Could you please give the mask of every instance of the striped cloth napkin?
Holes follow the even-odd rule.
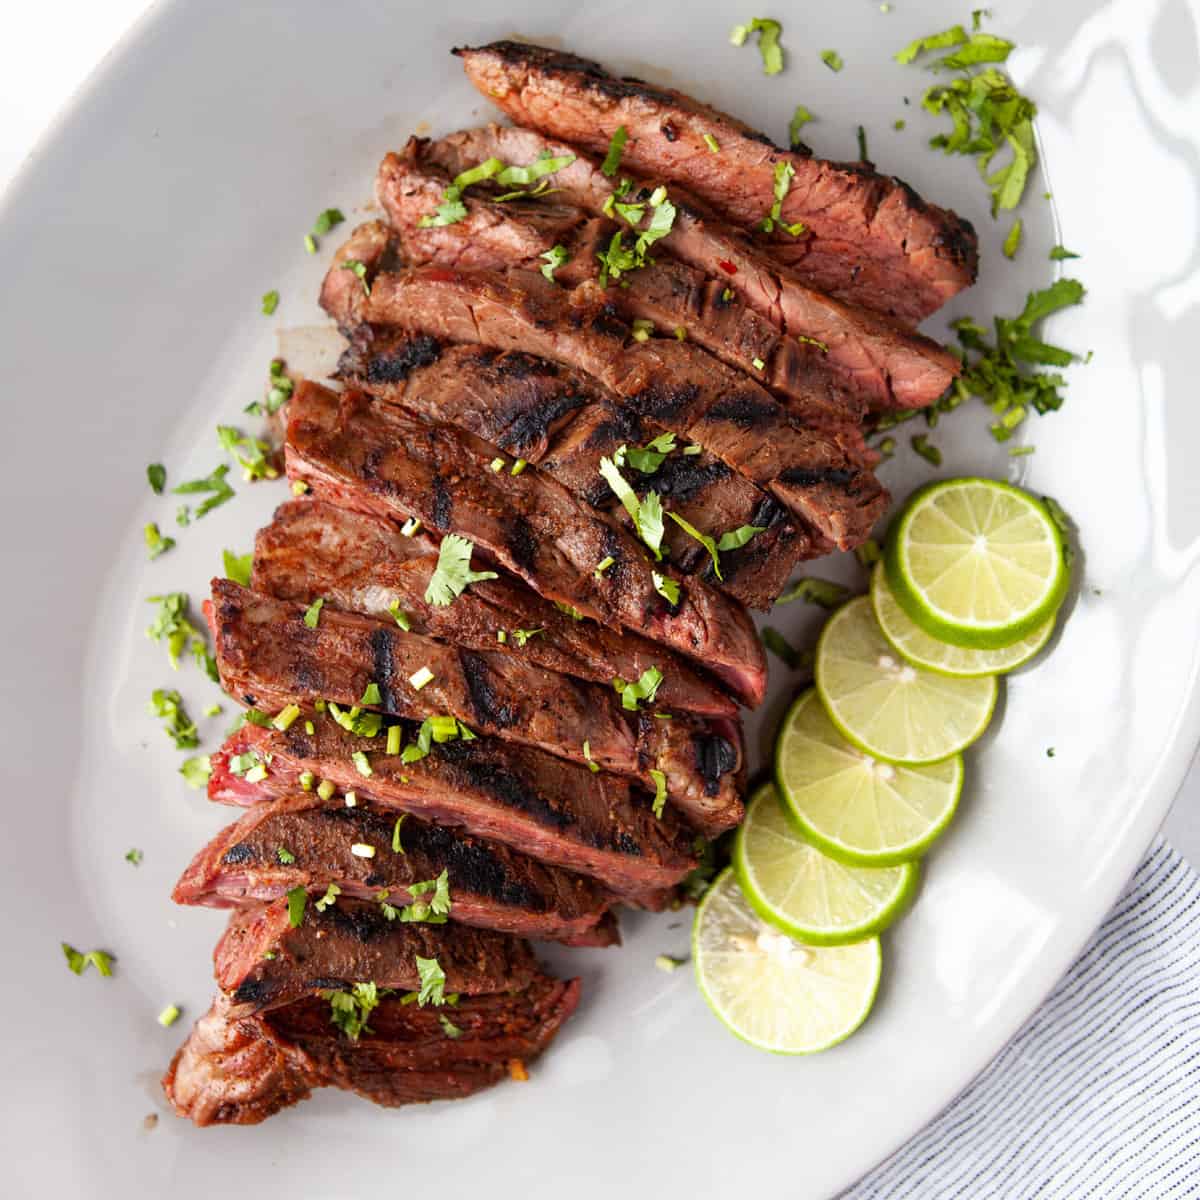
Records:
[[[1110,915],[1050,998],[991,1065],[931,1124],[892,1157],[841,1196],[840,1200],[1149,1200],[1200,1196],[1200,877],[1169,845],[1158,839]]]

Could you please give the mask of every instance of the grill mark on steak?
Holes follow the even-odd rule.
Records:
[[[942,396],[962,367],[946,349],[896,320],[835,299],[807,285],[798,269],[783,264],[770,252],[781,248],[761,245],[720,219],[677,185],[670,190],[677,214],[670,233],[655,245],[656,255],[668,254],[712,279],[703,296],[717,315],[728,306],[727,317],[713,316],[723,328],[748,329],[747,310],[799,340],[780,355],[758,334],[753,338],[758,351],[743,347],[746,360],[758,356],[765,362],[761,377],[782,396],[799,387],[860,396],[874,408],[921,407]],[[547,177],[562,197],[600,218],[615,185],[585,153],[525,129],[491,125],[454,134],[423,148],[427,158],[452,174],[494,156],[509,161],[533,161],[539,154],[576,156],[572,163]],[[642,201],[650,191],[633,176]],[[625,161],[620,175],[629,178]]]
[[[252,582],[254,590],[307,606],[319,596],[332,606],[393,620],[387,608],[395,602],[407,615],[413,632],[455,642],[469,649],[511,654],[549,670],[610,686],[613,677],[636,678],[650,665],[657,665],[665,675],[655,700],[665,709],[714,716],[734,716],[737,705],[665,648],[631,633],[618,633],[592,623],[580,624],[510,576],[474,583],[449,606],[433,606],[423,598],[436,563],[436,548],[421,537],[403,537],[393,523],[383,518],[307,498],[285,502],[256,537]],[[514,639],[497,644],[496,629],[537,628],[544,631],[519,647]],[[616,559],[621,546],[613,537],[601,549]],[[689,464],[698,456],[681,457]]]
[[[387,1107],[467,1096],[506,1078],[510,1060],[530,1061],[543,1052],[578,1005],[580,986],[578,979],[565,983],[539,973],[523,989],[506,994],[463,996],[452,1012],[460,1036],[448,1039],[441,1023],[442,1008],[405,1004],[399,995],[384,996],[358,1040],[353,1042],[329,1023],[329,1002],[310,998],[265,1014],[236,1017],[227,999],[219,995],[173,1058],[161,1084],[175,1112],[202,1127],[214,1124],[254,1124],[309,1097],[315,1087],[337,1087]]]
[[[501,354],[487,347],[446,345],[437,363],[414,373],[401,386],[369,387],[375,397],[404,407],[428,421],[449,423],[488,440],[501,450],[526,458],[593,506],[610,511],[623,525],[633,525],[598,469],[601,458],[614,456],[621,446],[645,442],[654,432],[601,386],[564,367],[517,352]],[[663,540],[670,561],[754,607],[769,608],[784,586],[796,561],[825,552],[828,542],[795,524],[778,505],[778,517],[770,522],[751,520],[767,496],[711,454],[672,454],[644,483],[691,524],[717,540],[727,531],[751,522],[765,530],[739,551],[722,580],[716,580],[708,554],[678,526],[669,521]],[[397,330],[367,329],[356,330],[351,348],[343,355],[338,374],[349,384],[366,384],[372,356],[407,336]],[[533,425],[539,429],[538,439],[514,438],[514,428],[522,434]],[[515,373],[507,368],[511,359],[521,360]]]
[[[319,497],[333,498],[389,516],[417,516],[428,525],[434,523],[429,484],[431,474],[454,465],[453,489],[457,529],[537,591],[611,627],[628,627],[704,664],[750,705],[760,701],[766,677],[762,648],[743,609],[694,578],[683,577],[665,564],[652,566],[638,542],[603,515],[585,507],[556,482],[533,468],[516,477],[487,469],[495,450],[472,436],[441,426],[433,427],[390,407],[377,405],[358,392],[338,396],[305,381],[290,400],[287,451],[289,477],[303,479]],[[536,532],[536,570],[523,567],[507,545],[508,522],[519,513]],[[679,582],[681,603],[673,614],[663,605],[651,578],[656,568]],[[596,577],[594,570],[610,537],[618,537],[623,545],[622,570]]]
[[[435,474],[432,481],[433,497],[433,525],[442,530],[448,530],[452,528],[453,522],[453,500],[446,482],[439,474]]]
[[[404,824],[404,853],[390,852],[394,816],[364,807],[326,807],[310,793],[261,802],[200,850],[175,886],[173,897],[177,903],[231,908],[252,901],[276,901],[297,886],[319,896],[333,882],[347,898],[375,900],[384,889],[394,905],[411,901],[410,885],[448,872],[453,919],[468,925],[534,937],[569,938],[593,930],[608,906],[607,894],[594,883],[527,858],[506,847],[409,817]],[[354,842],[376,846],[375,858],[361,859],[350,852]],[[225,855],[231,847],[242,847],[236,867],[228,865]],[[283,865],[276,854],[280,846],[287,847],[295,861]]]
[[[298,721],[285,732],[246,724],[213,755],[208,797],[214,801],[249,806],[296,793],[304,771],[355,793],[381,810],[403,811],[501,843],[551,864],[593,876],[620,894],[674,885],[695,865],[688,834],[671,806],[656,820],[644,795],[635,799],[626,783],[605,773],[595,773],[526,747],[480,739],[432,744],[428,757],[407,764],[385,752],[387,737],[356,738],[329,720],[315,720],[311,736]],[[267,778],[255,786],[230,772],[230,758],[253,749],[271,760]],[[355,748],[367,752],[373,772],[368,780],[359,775],[349,757]],[[415,727],[404,725],[405,742],[415,739]]]
[[[307,908],[300,926],[291,926],[286,898],[234,911],[213,953],[217,986],[231,998],[234,1015],[290,1004],[323,989],[343,990],[357,981],[371,980],[380,988],[403,991],[420,989],[415,957],[436,958],[446,977],[446,991],[469,995],[508,991],[528,986],[537,971],[529,944],[510,936],[453,923],[438,925],[387,919],[379,903],[341,898],[323,912]]]
[[[317,627],[308,630],[300,606],[249,590],[229,580],[213,580],[213,603],[217,667],[225,689],[233,695],[248,690],[278,708],[297,700],[309,705],[325,699],[347,706],[357,705],[372,682],[380,686],[380,703],[362,707],[416,720],[448,713],[484,732],[530,744],[582,764],[582,740],[588,739],[594,760],[609,769],[636,774],[637,752],[614,696],[594,685],[572,684],[562,677],[508,654],[466,652],[412,632],[401,635],[379,620],[335,609],[323,610]],[[322,662],[322,688],[309,687],[308,663]],[[419,688],[412,678],[424,669],[431,677]]]
[[[619,336],[581,330],[579,302],[542,277],[525,272],[463,272],[429,266],[399,274],[378,274],[361,311],[374,324],[394,324],[452,340],[483,342],[500,350],[520,345],[596,377],[626,401],[636,398],[640,410],[652,406],[656,422],[710,451],[754,483],[766,489],[843,550],[862,543],[887,504],[887,494],[865,464],[866,452],[858,430],[821,431],[797,425],[776,405],[773,419],[761,421],[753,440],[707,412],[729,395],[760,396],[763,406],[775,403],[758,385],[694,347],[671,339],[627,344]],[[778,477],[785,467],[844,467],[856,472],[847,487],[828,486],[821,492],[794,489]]]
[[[795,171],[781,214],[781,224],[805,223],[803,238],[776,238],[771,248],[802,269],[816,287],[887,313],[897,313],[916,322],[974,281],[978,263],[975,230],[956,214],[913,199],[913,190],[863,164],[840,164],[783,151],[734,118],[674,90],[611,77],[595,62],[566,53],[513,42],[498,42],[486,47],[456,49],[472,82],[519,125],[534,128],[602,155],[618,125],[624,125],[629,135],[622,158],[627,169],[683,185],[748,230],[756,224],[772,205],[775,164],[787,161]],[[713,157],[703,139],[706,134],[717,138],[722,154]],[[666,120],[677,133],[675,142],[656,135]]]

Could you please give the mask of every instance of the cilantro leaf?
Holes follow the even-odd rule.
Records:
[[[643,447],[626,447],[625,452],[625,462],[643,474],[654,474],[666,458],[676,447],[674,432],[666,432],[654,438]]]
[[[735,26],[730,35],[730,44],[739,47],[744,45],[751,33],[758,33],[758,47],[762,61],[763,73],[769,76],[781,73],[784,65],[784,53],[779,41],[781,33],[781,23],[771,18],[756,18],[745,24]]]
[[[748,524],[727,532],[721,536],[717,544],[718,551],[722,552],[743,547],[758,533],[764,531],[766,527],[760,527]]]
[[[245,587],[249,587],[254,555],[253,551],[240,556],[226,549],[223,553],[223,563],[226,576],[235,582]]]
[[[186,758],[178,770],[188,785],[195,790],[202,790],[207,787],[211,774],[211,758],[207,755]]]
[[[196,508],[195,517],[200,518],[234,497],[235,493],[225,479],[229,469],[228,464],[221,464],[206,477],[186,482],[173,489],[173,494],[186,494],[209,493],[208,497]]]
[[[440,1007],[446,1002],[444,990],[446,977],[436,958],[424,958],[415,954],[415,961],[420,982],[420,989],[417,996],[417,1004],[424,1007],[428,1002]]]
[[[615,175],[619,165],[622,153],[628,137],[627,130],[623,125],[619,125],[612,135],[606,155],[601,165],[601,171],[605,176],[610,178]]]
[[[799,580],[777,598],[776,604],[788,603],[798,599],[831,610],[838,607],[850,594],[850,588],[836,582],[812,576],[808,576]]]
[[[641,700],[651,704],[664,677],[662,673],[657,667],[651,666],[644,671],[637,681],[629,682],[617,676],[613,680],[613,687],[621,697],[623,708],[629,711],[636,711]]]
[[[149,714],[162,718],[165,722],[165,732],[174,742],[176,749],[193,749],[199,746],[199,738],[196,725],[186,714],[179,691],[155,688],[148,706]]]
[[[955,25],[939,33],[916,39],[903,49],[894,55],[895,61],[902,65],[910,64],[922,53],[927,51],[957,47],[966,43],[968,35],[962,25]]]
[[[424,596],[426,602],[436,606],[449,606],[471,583],[498,578],[497,573],[490,571],[475,572],[471,569],[470,562],[474,547],[473,543],[457,534],[450,533],[444,536],[440,545],[437,564],[428,584]]]
[[[365,295],[369,297],[371,293],[371,287],[367,277],[367,267],[361,260],[353,259],[346,259],[340,265],[340,269],[351,271],[359,281]]]
[[[103,951],[97,950],[82,953],[63,941],[61,947],[69,969],[77,975],[81,975],[89,966],[94,966],[102,977],[111,977],[113,956]]]
[[[156,523],[149,523],[144,526],[144,540],[149,553],[149,557],[152,561],[175,546],[177,542],[174,538],[162,535]]]
[[[538,256],[547,261],[540,268],[541,272],[546,279],[552,281],[554,280],[555,272],[570,260],[570,256],[564,246],[556,244],[549,250]]]
[[[691,537],[705,548],[711,556],[714,574],[719,581],[723,579],[720,569],[718,547],[712,538],[702,533],[674,511],[670,511],[667,515],[673,520]]]
[[[342,212],[336,208],[328,208],[320,213],[314,222],[312,233],[316,236],[323,236],[331,231],[335,227],[344,222],[345,218]]]
[[[793,148],[801,143],[800,132],[803,127],[815,119],[812,113],[802,104],[796,106],[788,126],[789,144]]]
[[[445,1014],[438,1014],[440,1024],[446,1036],[452,1039],[456,1039],[462,1036],[463,1031],[446,1017]]]
[[[158,495],[163,494],[166,478],[166,469],[161,463],[151,463],[146,467],[147,480],[153,492]]]
[[[318,597],[308,607],[303,616],[303,622],[306,627],[310,629],[314,629],[318,626],[321,610],[325,602],[323,597]]]
[[[779,160],[774,167],[773,203],[768,215],[759,224],[759,228],[765,232],[771,232],[778,224],[794,237],[805,231],[804,223],[798,222],[788,225],[782,223],[781,210],[796,170],[790,161]]]
[[[279,473],[268,454],[272,449],[269,443],[243,434],[235,426],[217,425],[218,439],[223,447],[243,469],[243,478],[247,481],[277,478]]]
[[[335,905],[337,897],[341,894],[341,888],[335,883],[331,882],[328,885],[324,895],[315,902],[315,907],[319,913],[323,913],[328,908]]]
[[[1051,250],[1048,258],[1052,261],[1060,261],[1079,258],[1080,255],[1070,251],[1061,245],[1055,245]]]
[[[413,901],[401,909],[399,919],[403,923],[445,924],[452,908],[448,880],[448,872],[445,868],[436,879],[412,884],[407,888]],[[422,898],[429,895],[428,901]]]
[[[288,910],[289,926],[293,928],[299,927],[303,921],[308,898],[306,890],[302,885],[289,889],[286,894]]]
[[[355,982],[350,991],[325,991],[321,994],[330,1000],[330,1021],[352,1041],[357,1041],[362,1033],[372,1032],[366,1021],[388,992],[387,988],[381,992],[373,982]]]
[[[678,604],[680,595],[680,587],[678,582],[653,570],[652,579],[656,591],[673,607]]]
[[[1017,219],[1012,226],[1003,244],[1003,252],[1006,258],[1011,260],[1015,257],[1021,241],[1023,228],[1022,219]]]

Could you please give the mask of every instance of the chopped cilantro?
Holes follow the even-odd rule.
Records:
[[[582,745],[582,750],[584,757],[590,771],[594,773],[599,772],[600,768],[598,764],[593,760],[591,753],[589,740],[585,739]]]
[[[801,143],[800,132],[803,127],[815,119],[812,113],[803,104],[796,106],[788,126],[789,144],[793,148]]]
[[[773,203],[769,213],[758,225],[763,232],[771,232],[777,224],[792,236],[797,236],[806,229],[801,221],[790,225],[782,223],[781,210],[796,171],[790,161],[781,160],[775,163],[774,170]],[[757,369],[762,370],[763,365],[760,359],[754,359]]]
[[[546,280],[554,281],[555,272],[571,259],[565,247],[560,244],[556,244],[549,250],[538,256],[545,260],[540,269]]]
[[[881,550],[879,545],[874,539],[868,539],[854,549],[855,557],[862,566],[869,569],[881,559]]]
[[[673,607],[678,604],[680,595],[680,587],[678,582],[655,571],[652,571],[652,580],[656,591]]]
[[[417,1004],[423,1006],[429,1002],[439,1007],[446,1002],[444,990],[446,977],[436,958],[425,958],[414,955],[420,982],[420,989],[417,995]]]
[[[303,922],[307,901],[307,893],[304,887],[298,886],[287,891],[287,900],[289,924],[292,928],[299,927]]]
[[[338,896],[341,894],[341,888],[335,883],[329,883],[323,896],[315,902],[315,907],[317,911],[322,913],[328,908],[334,905]]]
[[[850,589],[841,584],[817,577],[808,576],[799,580],[777,598],[776,604],[788,603],[798,599],[815,604],[828,610],[838,607],[850,593]]]
[[[182,704],[182,698],[177,690],[155,689],[148,705],[149,714],[162,718],[165,722],[165,732],[174,741],[176,749],[192,749],[198,747],[199,739],[195,723],[187,716]]]
[[[228,464],[221,464],[206,477],[186,482],[173,489],[173,494],[194,494],[207,493],[208,497],[197,508],[194,515],[198,519],[234,497],[235,493],[225,479],[229,469]]]
[[[387,610],[393,617],[396,623],[403,631],[407,632],[411,631],[411,623],[408,617],[400,607],[399,600],[395,599],[388,604]]]
[[[263,294],[261,301],[261,311],[263,315],[273,315],[278,307],[280,296],[278,291],[273,289]]]
[[[623,461],[628,452],[627,447],[621,446],[612,459],[606,456],[600,458],[599,472],[628,513],[640,538],[654,552],[656,559],[661,560],[661,541],[663,532],[661,499],[656,492],[650,491],[640,501],[631,485],[623,476],[614,458]]]
[[[407,814],[401,814],[396,820],[394,826],[392,835],[391,848],[394,853],[405,854],[401,841],[401,830],[402,824]]]
[[[765,531],[765,527],[761,527],[747,524],[723,534],[717,543],[717,550],[721,552],[737,549],[746,545],[757,533]]]
[[[371,682],[366,685],[363,695],[358,702],[360,706],[378,706],[382,705],[382,698],[378,683]]]
[[[367,1022],[370,1015],[379,1004],[383,996],[388,994],[386,988],[382,993],[374,982],[355,982],[350,991],[332,990],[321,993],[330,1001],[330,1022],[352,1041],[357,1041],[362,1033],[372,1032]]]
[[[462,1036],[463,1030],[448,1019],[445,1014],[438,1014],[439,1022],[446,1036],[452,1039],[456,1039]]]
[[[674,432],[666,432],[651,440],[643,447],[624,447],[624,461],[643,474],[654,474],[666,458],[676,447]]]
[[[129,862],[136,867],[141,864],[143,857],[143,853],[140,849],[132,848],[124,856],[125,860]]]
[[[362,261],[355,259],[346,259],[340,265],[340,269],[351,271],[359,281],[365,295],[369,297],[371,293],[371,288],[367,276],[367,267]]]
[[[841,71],[844,66],[844,61],[841,56],[836,50],[831,49],[827,49],[820,52],[820,59],[828,68],[836,73]]]
[[[144,526],[143,534],[150,560],[155,559],[175,546],[176,542],[174,538],[162,535],[156,523],[149,523]]]
[[[408,890],[413,901],[400,910],[399,920],[403,923],[445,924],[451,909],[451,899],[448,880],[448,870],[444,869],[436,879],[410,884]]]
[[[166,478],[166,469],[161,463],[150,463],[146,469],[147,480],[153,492],[158,495],[163,494]]]
[[[667,954],[658,954],[655,959],[655,964],[656,968],[667,973],[673,972],[688,961],[687,957],[677,957]]]
[[[670,511],[667,515],[691,537],[707,550],[712,560],[713,570],[718,580],[723,580],[720,567],[718,547],[712,538],[702,533],[674,511]]]
[[[424,596],[426,602],[436,606],[447,606],[472,583],[497,578],[497,573],[489,571],[478,572],[471,570],[470,561],[474,547],[473,543],[457,534],[450,533],[443,538],[439,548],[438,562],[427,586]]]
[[[111,965],[114,957],[104,951],[96,950],[82,953],[63,941],[61,947],[69,969],[77,975],[81,975],[89,966],[94,966],[100,975],[107,978],[112,975]]]
[[[628,682],[617,676],[613,680],[613,687],[621,697],[622,707],[629,711],[636,711],[641,701],[652,703],[664,677],[662,673],[657,667],[651,666],[644,671],[636,682]]]
[[[303,622],[306,627],[310,629],[317,629],[321,611],[325,601],[323,597],[318,597],[308,607],[303,616]]]
[[[1081,256],[1060,245],[1055,245],[1048,254],[1051,261],[1061,261],[1078,258]]]
[[[272,461],[270,444],[265,441],[244,435],[236,427],[219,424],[216,428],[220,444],[243,469],[243,478],[247,481],[278,478],[279,471]]]
[[[593,573],[596,578],[602,578],[607,570],[608,570],[614,565],[615,559],[611,556],[607,556],[596,565]]]
[[[211,757],[206,755],[186,758],[179,769],[187,785],[195,790],[203,790],[208,784],[211,774]]]
[[[766,648],[777,656],[791,669],[795,669],[802,665],[806,658],[803,652],[794,648],[780,632],[772,627],[768,626],[762,630],[761,638]]]
[[[896,119],[893,123],[893,129],[897,131],[903,131],[906,127],[906,120],[902,119]]]
[[[735,26],[730,35],[730,44],[739,47],[744,45],[751,33],[758,33],[758,47],[762,61],[763,74],[770,76],[777,74],[783,70],[784,62],[784,53],[779,41],[781,30],[781,24],[772,18],[755,18],[746,24]]]
[[[651,768],[648,772],[655,786],[655,793],[652,803],[652,810],[656,818],[661,819],[667,795],[666,776],[661,770]]]
[[[1006,258],[1011,260],[1015,257],[1021,241],[1023,226],[1022,220],[1018,218],[1013,224],[1003,244],[1003,252]]]
[[[556,608],[575,621],[581,621],[585,619],[583,613],[573,606],[565,602],[554,600],[553,603]]]
[[[554,156],[544,150],[533,162],[525,166],[505,165],[500,159],[493,157],[458,174],[442,194],[441,202],[432,213],[421,218],[418,225],[423,228],[443,226],[460,222],[466,218],[468,211],[462,201],[462,193],[468,186],[489,180],[505,186],[525,186],[575,162],[575,155]],[[512,193],[499,199],[510,199],[519,193]]]
[[[226,576],[235,582],[245,587],[249,587],[254,555],[252,551],[240,556],[226,549],[223,553],[223,563]]]
[[[146,631],[147,636],[156,642],[166,641],[169,658],[173,669],[178,669],[180,656],[186,648],[214,682],[218,681],[215,660],[209,652],[204,634],[187,618],[188,598],[185,593],[178,592],[150,596],[147,602],[159,604],[159,608],[153,621]]]
[[[856,134],[858,153],[858,160],[861,162],[870,162],[866,135],[864,126],[860,124],[856,128]]]
[[[626,127],[619,125],[613,134],[605,157],[601,165],[601,171],[605,176],[610,178],[614,176],[618,168],[623,150],[628,138]]]
[[[519,648],[523,648],[531,639],[545,632],[544,626],[532,629],[524,629],[520,628],[513,630],[513,635]]]
[[[296,856],[283,846],[277,847],[277,857],[280,864],[285,865],[293,865],[296,861]]]
[[[335,227],[344,222],[345,218],[342,212],[336,208],[328,208],[320,213],[314,222],[312,232],[316,236],[323,236],[331,231]]]

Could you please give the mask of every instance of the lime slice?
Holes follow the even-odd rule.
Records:
[[[733,863],[737,879],[747,900],[760,916],[795,939],[811,945],[845,945],[881,932],[906,908],[915,891],[919,870],[914,862],[881,869],[842,865],[808,842],[786,814],[774,785],[766,784],[754,794],[735,842]]]
[[[1000,649],[972,649],[951,645],[926,634],[898,604],[888,584],[884,564],[878,563],[874,570],[871,583],[871,596],[875,617],[886,639],[909,662],[940,674],[963,678],[1006,673],[1027,662],[1043,648],[1053,632],[1055,621],[1053,616],[1027,636],[1008,647]]]
[[[698,907],[693,926],[693,955],[699,989],[716,1016],[738,1037],[756,1047],[778,1054],[805,1054],[827,1049],[850,1035],[868,1015],[880,980],[882,958],[877,937],[847,946],[827,947],[805,946],[766,924],[743,897],[731,867],[719,876]]]
[[[899,605],[928,634],[952,644],[981,650],[1007,647],[1036,631],[1055,613],[1066,593],[1069,577],[1063,538],[1044,503],[1006,483],[977,477],[931,483],[914,494],[892,524],[884,556],[889,584]]]
[[[830,857],[847,864],[879,868],[905,862],[921,855],[946,827],[955,812],[962,786],[963,766],[960,755],[924,766],[895,765],[874,760],[846,742],[831,723],[815,692],[811,689],[799,697],[785,717],[775,747],[776,782],[785,807],[807,838]]]
[[[844,605],[828,619],[818,643],[814,668],[817,690],[829,716],[841,735],[867,754],[895,763],[931,763],[950,757],[975,741],[985,731],[995,703],[998,688],[994,677],[957,679],[935,674],[903,661],[883,636],[873,614],[870,598],[864,595]]]

